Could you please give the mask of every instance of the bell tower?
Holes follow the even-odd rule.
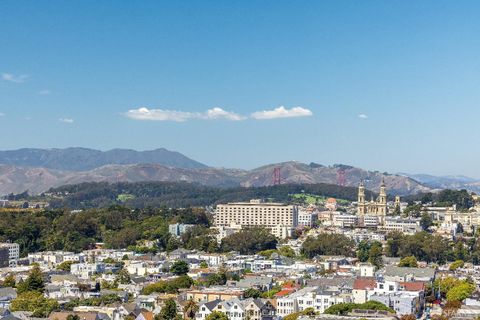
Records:
[[[357,214],[359,215],[363,215],[366,213],[365,210],[366,206],[365,201],[365,189],[363,181],[361,181],[359,185],[358,191],[358,195]]]

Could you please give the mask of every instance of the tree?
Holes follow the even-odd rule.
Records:
[[[174,262],[170,269],[170,272],[174,273],[176,275],[186,275],[189,271],[189,267],[188,263],[182,260],[178,260]]]
[[[276,249],[277,241],[275,237],[267,230],[263,228],[254,227],[256,228],[247,228],[233,234],[222,239],[221,247],[222,251],[226,252],[231,251],[237,251],[242,254],[253,254],[262,251],[270,249]]]
[[[198,312],[199,308],[199,307],[193,299],[191,299],[186,302],[186,304],[183,310],[186,318],[189,319],[194,319],[197,312]]]
[[[324,313],[326,314],[339,315],[344,315],[350,312],[355,309],[368,310],[378,310],[392,312],[390,313],[395,313],[394,310],[379,302],[372,300],[361,304],[353,303],[343,303],[335,304],[326,309]]]
[[[289,246],[282,246],[278,249],[278,253],[279,255],[291,258],[294,258],[296,255],[294,250]]]
[[[368,253],[368,260],[370,263],[380,269],[383,265],[383,260],[382,258],[383,254],[383,250],[382,245],[381,243],[376,241],[377,242],[372,243],[371,247]]]
[[[446,296],[448,301],[462,301],[470,296],[474,292],[475,288],[475,286],[469,283],[465,282],[455,286],[451,289],[448,291]]]
[[[12,300],[10,308],[11,311],[26,311],[33,312],[32,317],[40,317],[44,318],[48,316],[50,312],[59,308],[58,302],[54,299],[49,299],[44,297],[43,294],[37,291],[28,291],[22,293],[18,295],[16,299]]]
[[[207,262],[206,261],[202,261],[199,266],[200,266],[200,268],[204,269],[209,267]]]
[[[74,261],[65,261],[61,263],[55,268],[58,270],[64,271],[68,271],[68,273],[71,269],[71,265],[75,263]]]
[[[30,272],[29,275],[25,281],[21,282],[18,283],[17,288],[17,293],[20,294],[26,292],[33,291],[37,291],[43,293],[44,289],[44,286],[43,275],[38,265],[34,265],[34,266]]]
[[[422,228],[422,230],[427,231],[433,224],[433,220],[430,214],[426,213],[423,213],[421,216],[420,225]]]
[[[371,247],[370,242],[366,241],[367,240],[362,240],[358,245],[356,255],[360,262],[367,262],[369,257],[369,251]]]
[[[67,316],[66,319],[67,320],[80,320],[80,317],[77,315],[75,314],[71,314]]]
[[[401,259],[398,266],[401,267],[416,267],[418,266],[417,259],[413,256],[408,256]]]
[[[171,298],[166,300],[160,312],[157,316],[156,319],[161,320],[172,320],[176,318],[177,316],[177,306],[175,300]]]
[[[245,299],[250,298],[259,298],[262,294],[259,290],[252,288],[248,288],[244,293],[244,297]]]
[[[450,265],[449,269],[450,271],[454,271],[458,269],[458,268],[462,268],[464,265],[464,261],[462,260],[457,260],[453,262]]]
[[[115,282],[122,284],[130,284],[131,280],[131,278],[129,272],[125,269],[121,269],[117,274],[115,280]]]
[[[308,258],[312,258],[318,255],[338,255],[353,256],[355,253],[354,249],[355,247],[355,243],[344,235],[342,234],[321,234],[315,238],[313,237],[308,237],[304,242],[301,249],[301,253]]]
[[[454,246],[453,253],[456,260],[463,260],[468,259],[468,256],[469,254],[462,241],[457,241]]]
[[[5,278],[3,282],[3,286],[6,287],[13,287],[13,289],[16,285],[16,282],[15,277],[12,273],[9,273]]]
[[[205,320],[228,320],[228,318],[226,314],[222,312],[216,311],[214,311],[208,315]]]
[[[391,257],[398,257],[399,253],[404,237],[402,233],[397,231],[394,231],[387,235],[387,255]]]

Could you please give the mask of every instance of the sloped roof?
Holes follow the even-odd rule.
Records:
[[[354,290],[361,290],[372,289],[376,287],[376,282],[375,278],[358,278],[354,280],[353,287]]]

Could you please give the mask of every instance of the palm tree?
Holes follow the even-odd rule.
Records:
[[[193,299],[191,299],[187,301],[186,304],[183,309],[184,313],[186,319],[192,319],[194,318],[196,313],[199,309],[199,307],[195,302]]]

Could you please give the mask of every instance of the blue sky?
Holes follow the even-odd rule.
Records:
[[[251,168],[268,163],[293,160],[326,164],[344,163],[380,171],[443,174],[462,174],[478,177],[480,100],[480,2],[474,1],[101,1],[5,1],[0,1],[0,136],[0,149],[82,146],[105,150],[119,147],[143,150],[161,147],[179,151],[197,160],[213,166]]]

